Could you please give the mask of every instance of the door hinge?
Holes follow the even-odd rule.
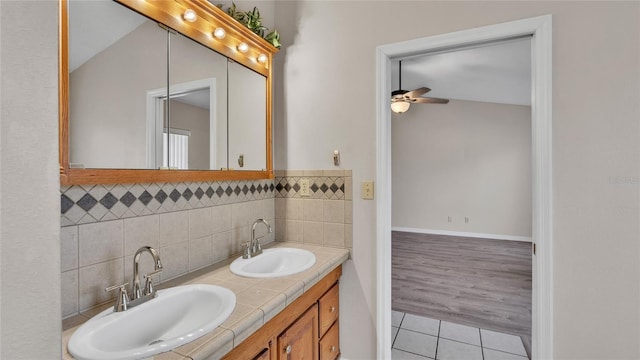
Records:
[[[536,255],[536,244],[534,241],[532,244],[532,251],[533,255]]]

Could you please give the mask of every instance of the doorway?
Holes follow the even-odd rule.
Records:
[[[418,54],[476,45],[514,37],[532,35],[532,145],[532,238],[535,251],[533,260],[532,358],[553,358],[552,329],[553,310],[552,305],[552,285],[551,174],[551,16],[533,18],[381,46],[377,50],[377,179],[379,191],[377,202],[377,295],[377,350],[379,358],[391,359],[391,170],[391,118],[388,101],[392,88],[390,71],[391,60]]]

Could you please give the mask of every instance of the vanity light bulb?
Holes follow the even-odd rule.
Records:
[[[241,53],[245,53],[248,52],[249,48],[248,44],[247,44],[243,42],[239,44],[237,48]]]
[[[184,13],[183,15],[183,19],[186,21],[191,22],[195,22],[197,18],[197,15],[195,11],[191,9],[187,9]]]
[[[226,32],[223,28],[219,27],[215,29],[213,33],[213,36],[218,39],[222,39],[226,36]]]
[[[257,59],[258,62],[263,63],[263,64],[267,62],[268,58],[267,55],[264,54],[260,54]]]

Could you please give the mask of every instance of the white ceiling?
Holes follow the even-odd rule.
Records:
[[[423,96],[440,97],[450,99],[521,105],[531,105],[531,63],[530,38],[525,38],[454,51],[412,57],[403,59],[402,64],[402,89],[411,90],[421,87],[427,87],[432,90]],[[398,61],[393,61],[392,66],[392,89],[396,90],[398,86]]]
[[[97,54],[117,41],[135,29],[147,20],[145,17],[113,1],[93,0],[72,0],[68,2],[69,24],[69,72],[73,71]]]

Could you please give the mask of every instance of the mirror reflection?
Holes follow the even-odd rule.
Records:
[[[210,170],[230,169],[237,170],[265,170],[267,166],[266,150],[267,112],[267,78],[184,36],[160,26],[155,22],[113,1],[91,1],[71,0],[69,4],[69,155],[71,168]]]
[[[180,34],[171,33],[169,46],[170,50],[169,81],[170,96],[169,109],[169,125],[167,134],[169,139],[168,158],[177,161],[168,163],[171,169],[216,170],[227,167],[227,58]]]
[[[142,16],[111,1],[69,1],[69,109],[70,161],[71,167],[84,168],[150,168],[147,163],[146,118],[146,93],[151,89],[166,88],[166,77],[167,59],[166,52],[167,32]]]
[[[248,69],[241,65],[233,62],[228,63],[228,77],[229,81],[228,94],[229,108],[228,112],[229,120],[229,167],[238,170],[266,170],[266,139],[265,135],[267,130],[266,123],[267,102],[266,95],[267,82],[265,77]]]

